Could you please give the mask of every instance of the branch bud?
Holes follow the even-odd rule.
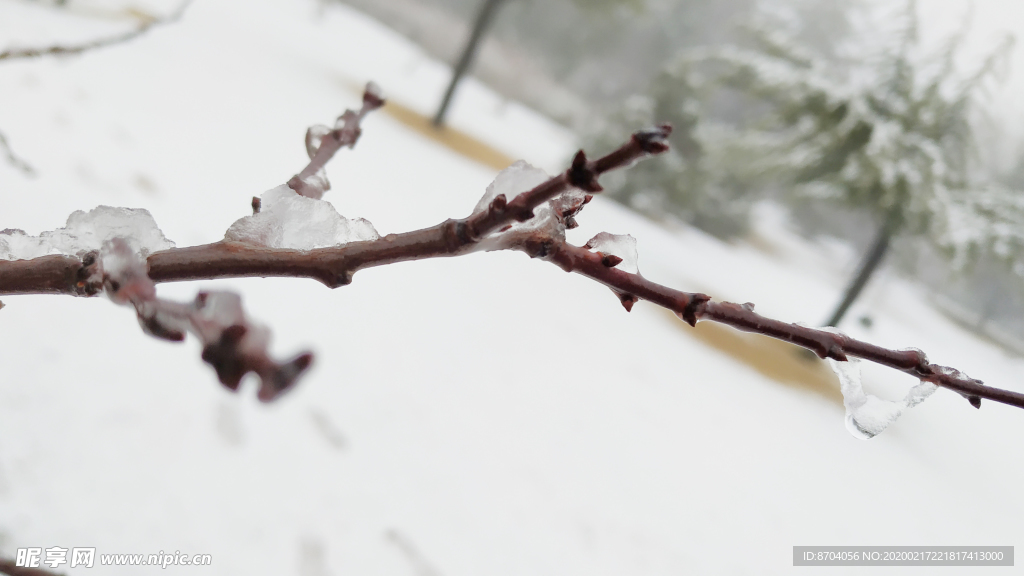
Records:
[[[603,189],[597,180],[597,174],[593,169],[587,159],[583,150],[579,150],[574,157],[570,168],[567,173],[568,178],[571,184],[575,187],[590,193],[596,193],[602,191]]]
[[[632,136],[633,141],[645,152],[649,154],[659,154],[668,150],[669,146],[667,140],[672,131],[672,126],[666,122],[656,127],[634,133]]]
[[[377,83],[371,81],[366,84],[363,95],[363,113],[368,112],[382,107],[386,104],[386,100],[383,96],[381,88]]]
[[[489,209],[493,212],[499,212],[504,210],[507,205],[507,197],[503,194],[499,194],[490,202]]]
[[[697,315],[698,310],[705,304],[711,300],[711,297],[702,293],[691,294],[689,301],[682,312],[677,312],[677,315],[691,326],[695,326],[698,320]]]
[[[621,257],[611,254],[607,255],[604,255],[602,259],[602,264],[607,267],[614,267],[621,263],[623,260]]]
[[[622,293],[616,292],[616,293],[619,298],[622,305],[628,313],[630,312],[634,304],[639,301],[639,298],[631,294]]]

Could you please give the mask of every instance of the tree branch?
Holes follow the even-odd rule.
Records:
[[[314,126],[307,131],[306,145],[310,160],[306,167],[290,179],[287,184],[292,190],[301,195],[319,199],[331,186],[321,171],[339,150],[344,147],[353,148],[361,134],[360,122],[368,113],[381,107],[386,103],[376,83],[369,82],[364,90],[362,106],[359,111],[346,110],[337,120],[334,130],[323,126]],[[258,211],[258,207],[254,201],[254,211]]]
[[[58,45],[36,48],[10,48],[0,52],[0,61],[9,59],[30,58],[52,55],[73,55],[130,41],[155,27],[175,22],[180,19],[192,0],[185,0],[173,13],[164,18],[157,18],[144,21],[134,30],[120,34],[73,45]]]
[[[673,311],[692,327],[700,320],[709,320],[726,324],[742,331],[756,333],[789,342],[814,352],[818,357],[844,361],[853,356],[899,370],[917,378],[958,392],[978,409],[982,398],[1024,409],[1024,394],[991,387],[952,368],[929,363],[927,357],[922,351],[914,349],[892,350],[858,340],[842,334],[779,321],[756,314],[752,303],[713,302],[706,294],[681,292],[650,281],[638,274],[631,274],[609,266],[604,255],[564,243],[544,257],[569,272],[575,272],[591,278],[620,293],[646,300]]]
[[[176,11],[164,18],[151,18],[144,21],[134,30],[117,35],[68,46],[57,45],[38,48],[10,48],[0,52],[0,61],[16,59],[40,57],[50,55],[73,55],[96,49],[127,42],[145,33],[154,27],[179,21],[192,0],[185,0]],[[6,158],[8,163],[26,174],[31,175],[35,173],[33,167],[14,153],[5,135],[0,131],[0,150]]]
[[[6,135],[2,132],[0,132],[0,152],[2,152],[9,164],[20,170],[26,174],[31,175],[35,173],[33,167],[27,162],[15,154],[8,141]]]
[[[628,166],[645,157],[666,151],[670,129],[667,125],[634,134],[621,148],[590,162],[580,150],[567,170],[508,201],[500,194],[487,206],[466,218],[446,221],[429,228],[326,248],[305,251],[261,247],[230,241],[156,252],[148,256],[148,276],[155,282],[258,276],[303,277],[315,279],[332,288],[350,283],[356,270],[411,260],[461,255],[480,250],[496,249],[494,243],[480,242],[490,235],[534,218],[534,210],[572,188],[599,193],[598,176],[608,171]],[[706,294],[677,291],[616,267],[622,258],[567,244],[563,235],[540,227],[515,236],[498,249],[516,249],[559,266],[565,271],[579,273],[605,285],[617,293],[628,311],[639,298],[671,310],[693,327],[698,320],[709,320],[786,341],[814,352],[820,357],[843,361],[853,356],[900,370],[915,377],[958,392],[979,408],[981,398],[1024,408],[1024,394],[994,388],[953,369],[930,363],[920,350],[890,350],[837,333],[774,320],[755,313],[753,304],[714,302]],[[50,256],[24,261],[0,261],[0,295],[32,293],[94,295],[100,288],[90,284],[90,262],[67,256]],[[301,175],[318,172],[334,152],[358,137],[358,121],[368,108],[367,100],[380,97],[368,89],[363,111],[348,118],[320,148],[310,153],[311,164],[292,180],[305,180]],[[581,205],[561,215],[567,227],[573,227],[572,215]]]

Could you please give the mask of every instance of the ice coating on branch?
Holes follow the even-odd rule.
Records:
[[[156,298],[155,284],[148,276],[146,261],[134,251],[125,238],[116,237],[104,243],[99,253],[99,270],[102,275],[105,293],[116,303],[123,304],[152,300]]]
[[[298,174],[294,176],[288,181],[287,186],[301,196],[317,200],[321,199],[326,192],[331,189],[331,185],[324,169],[320,168],[316,172],[304,177]]]
[[[870,439],[883,431],[898,418],[906,409],[914,407],[926,399],[937,389],[937,385],[923,381],[911,388],[903,399],[898,401],[888,401],[866,393],[862,386],[859,362],[857,358],[851,358],[847,361],[837,361],[828,357],[827,361],[838,377],[846,411],[846,425],[851,434],[860,439]]]
[[[262,247],[304,250],[336,246],[356,241],[377,240],[379,236],[371,224],[364,219],[348,219],[340,215],[330,202],[299,195],[287,185],[281,185],[263,194],[261,198],[260,212],[237,220],[226,232],[224,240],[242,242]]]
[[[629,273],[638,274],[638,257],[635,238],[630,235],[619,235],[602,232],[596,235],[586,243],[585,247],[593,251],[597,251],[604,256],[613,256],[622,260],[616,263],[614,259],[608,260],[608,264]]]
[[[157,298],[154,282],[148,277],[145,260],[131,248],[124,238],[116,237],[105,243],[99,252],[96,271],[108,296],[116,303],[134,307],[143,330],[152,336],[172,341],[181,341],[189,331],[199,339],[203,347],[202,359],[214,367],[222,384],[236,391],[242,378],[248,371],[257,374],[261,381],[258,398],[265,402],[273,400],[292,387],[312,361],[312,354],[304,353],[285,363],[278,363],[269,357],[270,332],[267,328],[250,320],[246,315],[237,294],[221,291],[200,292],[192,303],[181,303]]]
[[[631,235],[616,235],[605,232],[601,232],[589,240],[584,247],[598,253],[601,257],[603,265],[610,268],[616,268],[625,272],[639,275],[636,241]],[[639,299],[636,295],[611,289],[627,312],[630,312],[633,306]],[[685,316],[679,316],[693,325]]]
[[[484,194],[474,208],[474,212],[478,212],[487,208],[496,197],[501,194],[505,196],[507,203],[511,203],[518,194],[529,190],[548,180],[550,176],[544,171],[522,160],[518,160],[510,166],[501,171],[487,188]]]
[[[525,222],[514,222],[508,227],[491,234],[480,246],[486,250],[498,250],[511,248],[526,235],[535,231],[542,231],[556,238],[564,238],[564,229],[575,227],[574,215],[580,211],[587,200],[587,195],[578,189],[573,188],[548,201],[541,204],[533,210],[534,216]],[[534,188],[550,179],[546,172],[524,161],[519,160],[499,173],[474,208],[474,214],[486,210],[499,195],[504,195],[507,206],[519,195]]]
[[[165,237],[148,211],[144,209],[121,208],[106,206],[100,206],[87,212],[75,211],[69,217],[65,227],[42,233],[38,236],[31,236],[20,230],[0,230],[0,259],[11,260],[30,259],[52,254],[78,256],[86,252],[100,250],[104,243],[116,237],[125,238],[132,251],[143,255],[174,247],[174,243]]]
[[[332,129],[322,124],[317,124],[308,128],[305,140],[305,143],[308,156],[311,160],[314,158],[321,145],[323,138],[329,134]]]
[[[371,110],[378,108],[384,105],[386,101],[381,86],[376,82],[371,80],[365,85],[363,98],[364,102],[364,106]]]
[[[326,191],[330,190],[330,184],[323,169],[325,163],[331,159],[340,148],[353,148],[361,134],[360,121],[370,112],[383,106],[385,102],[379,86],[370,81],[364,90],[362,106],[358,111],[348,109],[336,120],[333,128],[320,124],[312,126],[306,131],[305,146],[310,162],[305,168],[288,181],[288,186],[301,196],[317,199],[321,199]]]

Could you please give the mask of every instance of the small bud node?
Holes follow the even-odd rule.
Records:
[[[632,308],[635,303],[639,301],[639,298],[633,295],[625,293],[617,293],[620,300],[620,302],[627,312],[631,312]]]
[[[624,260],[620,257],[612,254],[606,255],[602,255],[602,264],[607,267],[614,267],[621,263]]]
[[[633,134],[632,139],[643,151],[649,154],[659,154],[668,150],[669,146],[666,141],[673,129],[670,124],[665,123],[657,127],[637,132]]]
[[[503,211],[507,205],[507,197],[503,194],[499,194],[494,198],[490,204],[489,209],[495,212]]]

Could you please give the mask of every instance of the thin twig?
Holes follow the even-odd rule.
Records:
[[[36,48],[11,48],[0,52],[0,61],[9,59],[30,58],[51,55],[73,55],[96,49],[127,42],[143,34],[152,28],[175,22],[180,19],[192,0],[185,0],[173,13],[164,18],[147,20],[143,22],[135,29],[131,31],[74,45],[58,45]]]
[[[448,220],[430,228],[332,247],[307,251],[265,248],[225,241],[205,245],[161,251],[148,256],[149,275],[156,283],[219,278],[269,276],[313,278],[332,288],[350,283],[356,270],[411,260],[462,255],[478,250],[484,237],[516,221],[525,221],[533,217],[533,210],[573,186],[589,192],[601,191],[596,177],[610,170],[626,167],[644,157],[665,151],[669,126],[635,134],[620,148],[591,162],[580,151],[569,169],[506,203],[504,196],[497,197],[488,207],[464,219]],[[844,361],[851,356],[888,366],[955,391],[967,397],[975,407],[984,398],[1024,409],[1024,394],[990,387],[953,369],[929,363],[924,353],[916,350],[890,350],[835,333],[766,318],[753,311],[753,305],[711,301],[706,294],[681,292],[616,268],[617,260],[568,243],[544,231],[536,231],[517,243],[514,248],[600,282],[620,293],[628,309],[636,299],[643,299],[673,311],[692,326],[699,320],[711,320],[792,343],[815,352],[820,357]],[[87,295],[96,291],[86,280],[90,275],[77,258],[66,256],[48,256],[26,261],[0,261],[0,295],[35,293]]]
[[[756,314],[752,303],[713,302],[706,294],[681,292],[650,281],[637,274],[628,273],[606,265],[602,255],[583,248],[563,243],[555,246],[543,257],[568,271],[589,277],[621,293],[634,296],[669,309],[693,327],[699,320],[709,320],[726,324],[742,331],[756,333],[786,341],[814,352],[818,357],[846,361],[852,356],[890,367],[960,393],[975,407],[979,407],[982,398],[1024,409],[1024,394],[991,387],[954,369],[930,363],[924,353],[917,349],[891,350],[837,333],[780,321]]]
[[[0,150],[4,155],[9,163],[16,168],[29,175],[36,174],[32,166],[24,160],[17,156],[12,149],[5,134],[0,131]]]
[[[96,49],[127,42],[143,34],[154,27],[179,21],[192,0],[185,0],[175,12],[162,19],[150,19],[143,22],[134,30],[110,37],[89,41],[81,44],[67,46],[57,45],[39,48],[10,48],[0,52],[0,61],[13,59],[38,57],[50,55],[73,55]],[[0,131],[0,150],[10,164],[25,173],[31,175],[35,173],[33,167],[14,153],[5,135]]]
[[[361,135],[361,122],[368,113],[384,106],[386,100],[382,97],[379,87],[371,81],[364,90],[362,105],[359,111],[346,110],[336,122],[336,127],[325,132],[315,149],[311,151],[309,164],[287,182],[288,186],[300,195],[318,198],[330,187],[326,181],[311,185],[308,181],[320,172],[341,148],[353,148]],[[313,146],[314,129],[310,127],[306,137],[307,150]],[[254,214],[259,208],[254,205]]]

